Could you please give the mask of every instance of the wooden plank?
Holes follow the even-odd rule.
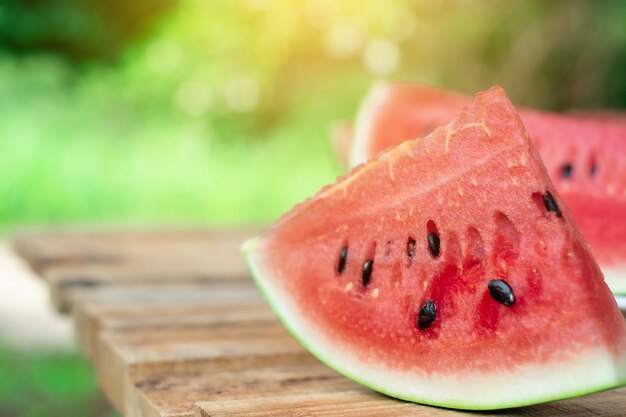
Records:
[[[170,295],[189,301],[220,298],[227,300],[260,300],[261,296],[252,281],[242,281],[240,282],[218,282],[197,284],[193,283],[163,283],[157,285],[131,282],[121,285],[113,285],[88,287],[70,287],[58,292],[51,292],[51,297],[53,304],[58,311],[63,313],[72,312],[74,305],[82,300],[90,300],[107,299],[116,296],[123,300],[137,300],[142,299],[149,300],[153,299],[160,300],[171,298]]]
[[[196,231],[74,232],[56,232],[22,235],[15,238],[15,245],[20,251],[50,284],[52,302],[60,312],[68,312],[75,296],[111,285],[140,285],[149,284],[160,285],[173,282],[185,285],[202,285],[216,281],[249,280],[248,270],[238,250],[242,241],[254,232],[250,230],[227,231]]]
[[[196,403],[195,417],[228,417],[243,416],[250,417],[273,416],[295,416],[328,417],[340,416],[351,417],[378,417],[383,416],[406,417],[441,417],[468,416],[467,412],[439,408],[404,402],[362,388],[342,391],[294,395],[281,395],[243,400],[239,399],[230,399]],[[574,399],[527,407],[499,411],[481,412],[472,412],[471,416],[532,417],[558,417],[562,416],[577,417],[620,417],[626,415],[626,388],[615,390]]]
[[[455,416],[468,415],[465,413],[408,403],[389,398],[363,387],[356,386],[339,392],[315,392],[286,395],[275,395],[269,398],[229,399],[197,403],[195,407],[195,417],[256,416],[345,416],[372,417],[391,416],[398,417]],[[481,415],[476,412],[471,415]]]
[[[144,375],[135,379],[129,395],[131,405],[126,417],[145,416],[174,417],[189,417],[194,415],[194,403],[198,401],[217,401],[225,398],[243,400],[296,393],[315,392],[321,393],[342,392],[351,388],[358,389],[358,385],[324,366],[305,351],[299,354],[259,357],[247,357],[224,361],[203,362],[188,372],[164,373],[154,373],[150,375]]]
[[[50,285],[50,294],[52,303],[59,312],[66,313],[71,311],[75,302],[81,299],[89,298],[91,293],[95,297],[108,297],[113,293],[123,298],[128,298],[146,291],[148,297],[153,293],[157,292],[165,294],[172,290],[180,289],[190,295],[192,299],[216,291],[220,293],[227,298],[235,298],[240,295],[244,299],[259,298],[258,291],[250,278],[238,280],[220,280],[210,279],[198,282],[192,277],[188,280],[183,277],[177,280],[173,274],[173,281],[161,280],[150,281],[146,280],[130,280],[122,282],[103,282],[96,284],[82,284],[78,281],[72,285]],[[190,294],[197,290],[197,295]]]
[[[142,282],[147,283],[180,282],[205,283],[203,282],[245,280],[249,279],[249,273],[245,268],[241,254],[236,251],[232,253],[213,253],[200,258],[184,262],[166,257],[157,262],[145,262],[134,264],[112,264],[108,265],[90,264],[54,266],[50,267],[44,271],[43,276],[51,287],[68,287],[77,286],[81,287]]]
[[[75,306],[77,332],[87,354],[95,363],[102,388],[114,404],[128,416],[156,416],[179,417],[202,416],[292,416],[296,415],[319,416],[350,415],[369,416],[460,416],[468,413],[407,403],[383,396],[342,377],[316,360],[292,339],[261,301],[258,292],[249,279],[239,251],[240,242],[256,232],[203,231],[58,232],[26,235],[16,238],[16,246],[35,268],[43,273],[58,304],[66,308]],[[626,416],[626,388],[581,398],[499,412],[471,413],[476,416]]]
[[[80,301],[74,310],[79,338],[93,359],[97,357],[97,346],[93,346],[100,331],[141,331],[144,335],[147,328],[158,332],[168,329],[202,327],[212,324],[222,326],[226,323],[257,322],[275,323],[276,319],[267,306],[259,300],[247,301],[208,297],[204,300],[189,302],[179,299],[146,299],[121,301],[114,295],[96,300],[87,298]],[[134,367],[132,380],[129,374],[130,393],[123,394],[126,398],[124,408],[126,415],[193,415],[193,392],[204,392],[211,387],[224,387],[221,382],[216,385],[215,373],[226,366],[230,373],[230,380],[247,375],[241,382],[249,387],[260,374],[252,370],[258,368],[259,356],[249,358],[219,359],[186,359],[167,364],[157,361],[145,366],[141,364]],[[261,363],[278,359],[283,363],[289,364],[289,355],[261,356]],[[308,377],[298,383],[322,384],[321,378],[315,378],[307,371]],[[298,380],[298,374],[302,379],[304,368],[299,364],[299,374],[292,373],[282,377]],[[301,356],[298,363],[315,361],[300,349]],[[332,373],[335,379],[341,378],[327,368],[322,367],[324,373]],[[276,375],[285,374],[278,371]],[[180,372],[189,369],[193,371]],[[165,393],[163,387],[168,387]]]
[[[152,372],[162,372],[175,373],[193,369],[201,361],[215,361],[219,362],[236,358],[249,358],[288,355],[303,352],[303,348],[288,335],[283,327],[277,323],[249,322],[244,324],[188,325],[171,329],[130,329],[123,331],[101,332],[96,365],[102,389],[114,405],[125,412],[129,411],[132,397],[128,394],[134,379],[140,375],[148,375]]]
[[[234,301],[261,300],[261,296],[253,282],[235,282],[233,283],[218,283],[207,285],[195,285],[171,283],[157,286],[142,284],[122,286],[107,286],[100,288],[96,291],[89,291],[74,295],[73,302],[77,304],[90,303],[102,303],[117,304],[134,303],[141,305],[194,302],[201,302],[206,300],[219,298],[228,301]]]
[[[259,229],[253,228],[234,230],[158,230],[110,231],[106,230],[96,231],[70,231],[66,230],[33,232],[18,234],[13,239],[13,244],[16,250],[34,269],[40,273],[53,266],[99,265],[130,264],[156,264],[164,266],[174,263],[180,265],[204,259],[207,264],[212,264],[211,260],[232,266],[234,274],[245,271],[245,265],[238,254],[241,243],[247,238],[256,234]],[[227,259],[233,262],[223,262]]]
[[[139,303],[135,301],[120,302],[116,299],[85,302],[80,302],[74,310],[75,327],[78,341],[87,357],[94,360],[98,357],[98,337],[100,332],[104,330],[115,330],[147,328],[183,327],[188,324],[203,324],[236,323],[248,321],[257,321],[272,322],[276,320],[273,314],[266,304],[257,299],[247,300],[238,299],[234,300],[225,299],[220,293],[212,292],[207,294],[206,299],[189,301],[177,299],[170,299]]]

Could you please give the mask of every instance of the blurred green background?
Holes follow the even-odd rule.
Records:
[[[392,1],[326,0],[2,0],[0,8],[0,233],[25,225],[78,224],[136,224],[225,225],[268,222],[342,173],[327,137],[334,122],[353,116],[361,99],[372,82],[381,78],[421,81],[470,93],[501,83],[516,104],[549,109],[626,107],[626,1],[530,0],[396,0]],[[85,363],[73,352],[43,357],[0,349],[0,415],[110,415],[111,410],[101,401]],[[27,374],[37,368],[39,385],[28,378],[6,378],[7,372]],[[49,378],[59,381],[61,393],[50,389]]]
[[[3,0],[0,13],[0,230],[25,224],[143,223],[222,224],[268,222],[342,172],[327,141],[332,122],[352,116],[371,82],[380,78],[421,81],[472,93],[498,83],[503,85],[516,104],[554,109],[573,107],[618,107],[626,105],[626,4],[621,1],[452,1],[212,0]]]

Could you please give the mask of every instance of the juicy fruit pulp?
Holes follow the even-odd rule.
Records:
[[[605,113],[566,115],[522,109],[520,115],[547,168],[549,174],[561,196],[570,209],[583,235],[590,245],[595,258],[600,264],[610,287],[614,292],[626,294],[626,124],[623,120],[623,113],[618,116]],[[405,84],[380,84],[372,90],[362,107],[356,122],[354,136],[347,131],[347,126],[341,133],[342,149],[349,149],[351,165],[364,162],[386,148],[397,145],[406,140],[424,136],[437,127],[447,124],[462,107],[472,103],[468,96],[424,86]],[[347,144],[353,136],[351,147]]]
[[[482,94],[448,126],[440,128],[423,140],[410,141],[381,155],[293,209],[259,237],[248,242],[244,248],[256,281],[285,325],[314,355],[346,376],[389,395],[416,402],[466,409],[497,409],[569,397],[625,384],[626,330],[624,320],[568,210],[557,195],[512,106],[499,87]]]

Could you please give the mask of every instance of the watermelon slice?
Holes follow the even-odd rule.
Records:
[[[626,294],[626,124],[621,113],[596,112],[567,115],[521,109],[520,115],[547,168],[548,172],[561,196],[570,209],[585,238],[589,243],[611,289],[618,294]],[[463,95],[420,85],[400,84],[379,84],[369,94],[362,107],[356,122],[356,130],[350,151],[350,164],[355,165],[365,161],[388,147],[397,145],[405,140],[424,136],[435,128],[447,124],[462,107],[471,103],[471,99]],[[349,135],[344,129],[344,147]]]
[[[499,409],[571,397],[626,384],[626,324],[569,211],[554,188],[513,107],[500,87],[476,96],[475,103],[462,111],[454,121],[423,139],[406,142],[378,156],[291,210],[261,236],[248,241],[243,248],[256,282],[281,320],[296,338],[319,359],[346,376],[390,396],[426,404],[465,409]]]

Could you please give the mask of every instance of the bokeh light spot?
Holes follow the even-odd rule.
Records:
[[[229,110],[242,113],[251,111],[255,109],[260,99],[261,92],[258,84],[253,78],[238,78],[230,81],[225,85],[224,94],[226,105]]]
[[[364,39],[364,34],[357,26],[345,23],[340,23],[333,26],[329,32],[326,42],[326,47],[330,56],[341,59],[349,58],[356,54],[362,46]]]
[[[200,81],[194,80],[190,80],[182,83],[177,90],[175,94],[174,100],[177,107],[180,111],[189,116],[196,117],[201,116],[206,114],[210,108],[213,101],[213,95],[208,85]]]
[[[390,74],[398,68],[401,57],[399,48],[397,44],[386,39],[378,38],[380,39],[374,39],[368,43],[363,53],[363,61],[366,68],[375,74],[384,75]]]
[[[146,55],[146,63],[149,69],[156,74],[165,75],[172,74],[181,66],[183,58],[183,53],[180,46],[177,42],[169,40],[160,40],[149,45]]]
[[[330,25],[331,23],[336,17],[339,11],[339,2],[332,0],[309,0],[304,9],[305,16],[310,25],[317,28],[324,28]]]

